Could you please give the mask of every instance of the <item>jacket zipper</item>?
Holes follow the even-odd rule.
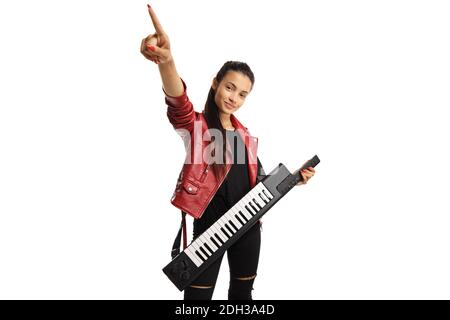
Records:
[[[200,178],[200,182],[202,182],[203,183],[206,176],[208,172],[208,166],[210,165],[206,164],[205,169],[204,169],[202,174]]]

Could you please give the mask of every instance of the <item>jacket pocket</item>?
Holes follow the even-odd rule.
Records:
[[[186,180],[182,183],[183,187],[183,188],[187,193],[195,195],[198,191],[199,190],[199,186],[191,181],[190,180]]]

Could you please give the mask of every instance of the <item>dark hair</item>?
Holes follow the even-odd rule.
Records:
[[[218,173],[219,167],[224,168],[225,159],[226,143],[226,132],[221,123],[219,114],[219,110],[215,101],[215,91],[211,85],[205,105],[205,109],[204,113],[207,124],[209,129],[218,129],[222,133],[223,141],[223,145],[221,146],[215,145],[215,150],[220,150],[216,148],[222,148],[223,152],[222,151],[223,160],[222,164],[213,163],[213,169],[214,173],[219,177]],[[255,80],[253,72],[247,64],[243,62],[235,61],[227,61],[221,68],[218,72],[215,78],[216,78],[217,83],[220,83],[228,71],[234,71],[239,72],[248,77],[251,82],[253,87]]]

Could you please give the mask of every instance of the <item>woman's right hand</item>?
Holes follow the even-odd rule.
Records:
[[[169,39],[167,35],[164,31],[156,15],[151,6],[147,5],[149,14],[156,32],[147,36],[147,37],[142,40],[140,50],[144,57],[158,64],[163,64],[172,61],[172,57],[170,49],[170,44]]]

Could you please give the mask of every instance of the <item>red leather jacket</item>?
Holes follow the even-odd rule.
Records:
[[[186,85],[182,79],[184,90],[182,95],[178,97],[172,97],[165,93],[165,101],[168,106],[167,113],[170,122],[183,139],[186,149],[186,159],[178,178],[175,190],[171,199],[172,204],[196,219],[200,218],[223,181],[226,175],[231,167],[231,163],[227,163],[217,177],[211,169],[211,165],[202,156],[204,151],[211,143],[206,121],[203,113],[194,112],[193,106],[186,93]],[[256,184],[258,169],[257,149],[258,139],[250,135],[247,128],[240,123],[235,116],[231,115],[230,121],[239,133],[247,149],[248,159],[248,167],[250,187],[253,188]]]

